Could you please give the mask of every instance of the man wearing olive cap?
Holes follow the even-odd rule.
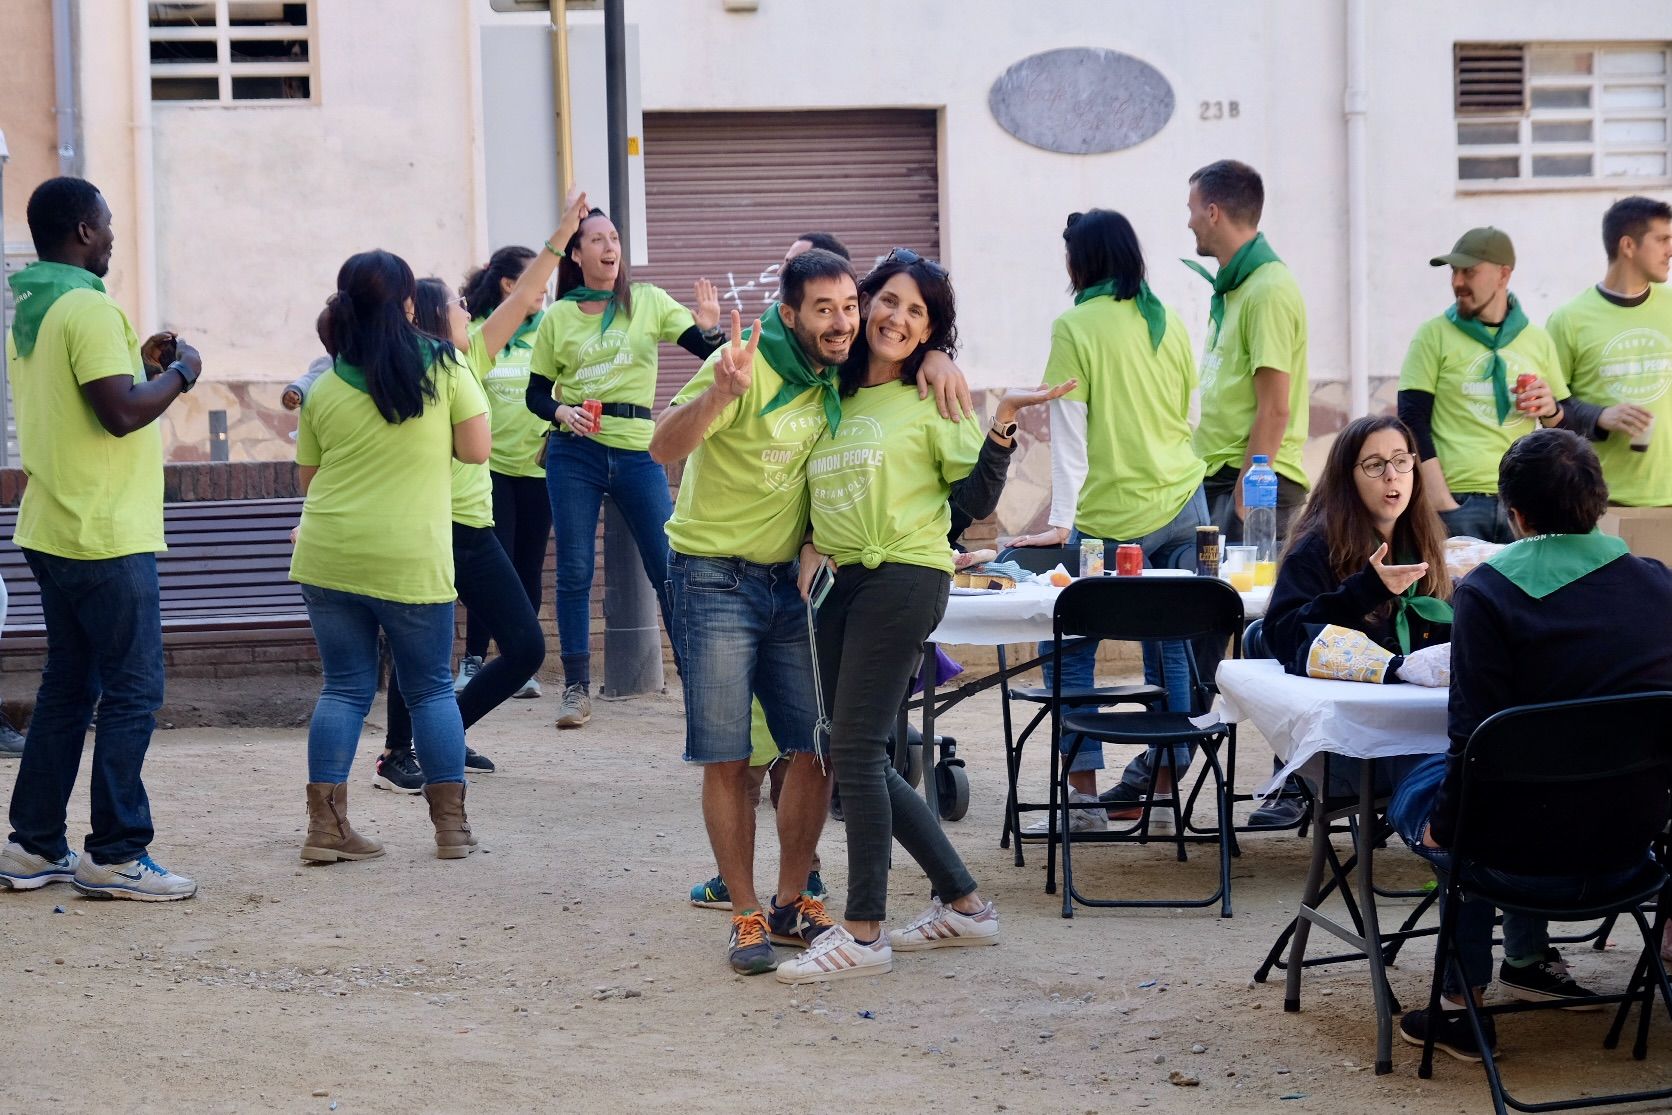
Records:
[[[1410,345],[1399,379],[1398,414],[1416,435],[1428,497],[1452,536],[1467,535],[1502,544],[1514,539],[1497,494],[1498,463],[1512,442],[1537,427],[1563,425],[1568,392],[1554,347],[1544,330],[1530,322],[1509,287],[1516,256],[1508,234],[1487,226],[1466,231],[1450,253],[1429,260],[1433,267],[1450,267],[1454,306],[1420,326]],[[1516,386],[1523,376],[1532,377],[1519,392]]]

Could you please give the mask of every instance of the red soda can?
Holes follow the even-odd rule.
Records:
[[[1144,560],[1142,546],[1130,543],[1121,545],[1116,549],[1116,576],[1139,576],[1142,572]]]
[[[1520,396],[1530,389],[1530,388],[1537,378],[1534,374],[1523,373],[1517,376],[1515,387],[1515,391],[1517,396],[1517,407],[1520,408]]]
[[[582,408],[590,417],[594,433],[601,428],[602,401],[594,399],[583,400]]]

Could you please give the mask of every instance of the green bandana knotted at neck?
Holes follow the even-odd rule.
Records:
[[[107,290],[99,277],[82,268],[48,261],[38,261],[24,268],[8,279],[15,303],[12,332],[19,357],[27,357],[35,346],[40,327],[47,313],[59,298],[76,289],[92,289],[103,293]]]
[[[1136,306],[1147,325],[1152,350],[1158,349],[1166,333],[1166,310],[1160,300],[1156,298],[1146,282],[1141,281],[1135,298]],[[1074,304],[1079,305],[1093,298],[1103,296],[1116,297],[1116,285],[1114,280],[1107,280],[1086,288],[1075,295]]]
[[[777,303],[768,307],[761,319],[758,352],[785,382],[771,401],[759,412],[762,416],[791,402],[811,388],[820,388],[823,407],[829,428],[833,434],[839,427],[841,413],[837,366],[815,368],[808,359],[801,346],[784,324]]]
[[[1530,323],[1514,295],[1509,294],[1506,317],[1495,332],[1478,320],[1460,317],[1455,303],[1447,308],[1444,316],[1459,330],[1488,349],[1491,355],[1484,378],[1491,380],[1498,423],[1502,425],[1511,413],[1513,406],[1506,373],[1506,365],[1500,350],[1508,347]]]
[[[1529,537],[1513,543],[1485,561],[1533,599],[1541,599],[1628,553],[1628,545],[1620,538],[1602,534],[1599,528],[1587,534],[1557,534]]]
[[[1257,233],[1254,238],[1240,248],[1216,275],[1210,273],[1200,264],[1192,260],[1180,260],[1212,284],[1213,293],[1210,305],[1210,319],[1216,335],[1223,319],[1226,295],[1239,287],[1260,267],[1268,263],[1281,261],[1264,237],[1263,233]]]
[[[572,289],[561,296],[559,301],[578,302],[602,302],[606,303],[602,316],[600,335],[607,332],[617,313],[617,300],[614,290],[599,290],[583,286]]]
[[[543,309],[522,322],[502,349],[502,355],[509,354],[513,348],[532,349],[533,345],[531,337],[537,332],[544,315]]]
[[[1409,614],[1414,611],[1419,617],[1432,623],[1450,624],[1453,620],[1453,608],[1447,603],[1432,596],[1416,594],[1417,584],[1413,585],[1394,597],[1393,621],[1395,634],[1401,653],[1407,655],[1411,654],[1411,643],[1409,625]]]

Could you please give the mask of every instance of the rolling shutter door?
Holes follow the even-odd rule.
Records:
[[[940,256],[936,114],[933,110],[845,110],[841,111],[646,113],[644,117],[649,266],[635,270],[634,279],[660,285],[685,306],[692,305],[694,281],[707,276],[719,290],[723,323],[737,307],[748,323],[777,295],[777,272],[785,249],[803,231],[830,231],[848,247],[860,275],[893,246],[907,246],[935,259]],[[698,369],[700,362],[675,345],[661,346],[657,407],[665,405]]]

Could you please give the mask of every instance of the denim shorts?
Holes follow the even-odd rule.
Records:
[[[701,764],[748,760],[751,754],[751,697],[759,697],[774,742],[782,753],[813,751],[819,716],[806,608],[797,588],[796,562],[762,565],[735,558],[695,557],[673,552],[666,586],[673,640],[680,653],[686,706],[686,761]]]

